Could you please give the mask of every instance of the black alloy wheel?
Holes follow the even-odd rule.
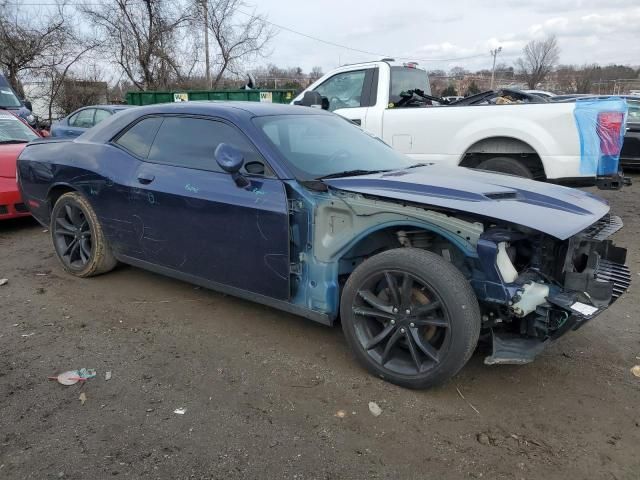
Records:
[[[481,323],[480,309],[474,292],[464,275],[451,263],[435,253],[415,248],[396,248],[378,254],[362,262],[350,275],[342,291],[340,311],[342,326],[346,338],[357,359],[372,373],[395,384],[410,388],[425,388],[445,382],[457,373],[470,358],[477,344]]]
[[[64,208],[58,209],[56,217],[52,220],[53,229],[52,233],[56,250],[60,258],[67,268],[75,270],[81,270],[85,268],[92,256],[93,245],[91,228],[85,214],[79,206],[69,202],[64,205]]]
[[[110,271],[117,265],[117,261],[106,239],[101,225],[90,203],[78,192],[69,192],[60,196],[55,203],[51,213],[50,231],[56,253],[65,270],[79,277],[89,277]]]
[[[434,367],[445,358],[449,350],[451,330],[449,316],[442,301],[433,288],[423,280],[407,272],[384,270],[369,277],[358,291],[352,309],[355,319],[356,337],[371,359],[392,372],[403,375],[413,375],[422,373]]]

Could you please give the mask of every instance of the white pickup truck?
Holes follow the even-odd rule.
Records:
[[[427,72],[414,63],[398,64],[389,60],[341,66],[321,77],[293,100],[294,104],[326,108],[358,124],[393,147],[420,162],[437,162],[496,171],[560,183],[598,184],[601,188],[620,188],[624,180],[618,166],[626,116],[626,102],[622,99],[614,98],[587,102],[551,103],[538,96],[507,90],[482,94],[446,105],[430,95],[430,85]]]

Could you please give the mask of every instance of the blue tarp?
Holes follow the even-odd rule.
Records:
[[[613,97],[606,99],[594,99],[576,100],[574,114],[580,139],[581,155],[580,174],[594,176],[606,176],[618,173],[619,157],[623,142],[627,115],[627,100],[617,97]]]

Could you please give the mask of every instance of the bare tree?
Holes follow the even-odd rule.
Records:
[[[248,6],[241,0],[197,0],[200,5],[205,1],[207,2],[207,9],[196,8],[197,15],[201,15],[206,11],[208,16],[206,23],[211,34],[210,38],[214,44],[212,49],[215,74],[212,83],[213,88],[219,84],[222,78],[229,73],[238,75],[243,63],[260,56],[264,56],[268,44],[275,34],[263,15],[243,11]],[[199,25],[203,19],[200,17]]]
[[[309,75],[309,81],[314,82],[319,79],[324,75],[321,67],[319,66],[314,66],[311,71]]]
[[[0,1],[0,66],[5,72],[11,85],[21,97],[25,94],[20,81],[20,76],[28,71],[33,71],[51,63],[51,56],[60,51],[67,42],[71,32],[63,13],[64,3],[58,3],[52,14],[46,11],[37,16],[28,15],[16,7],[16,4]]]
[[[560,49],[555,36],[550,36],[544,40],[532,40],[524,47],[523,52],[524,56],[518,59],[516,62],[519,72],[523,77],[530,89],[535,89],[538,84],[545,80],[545,79],[559,60]]]
[[[182,66],[177,51],[182,28],[186,27],[189,16],[182,2],[169,0],[116,0],[102,4],[87,3],[81,9],[85,16],[101,35],[104,52],[120,67],[131,82],[140,90],[159,88],[165,88],[173,81],[182,77]]]

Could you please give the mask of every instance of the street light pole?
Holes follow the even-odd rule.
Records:
[[[493,64],[492,69],[491,84],[490,89],[493,90],[494,86],[495,75],[496,59],[497,55],[501,52],[502,48],[501,46],[500,46],[495,49],[490,50],[490,52],[493,57]]]
[[[203,13],[204,21],[204,31],[205,53],[205,74],[207,89],[212,89],[211,80],[210,64],[209,51],[209,40],[208,17],[208,0],[202,0]]]

